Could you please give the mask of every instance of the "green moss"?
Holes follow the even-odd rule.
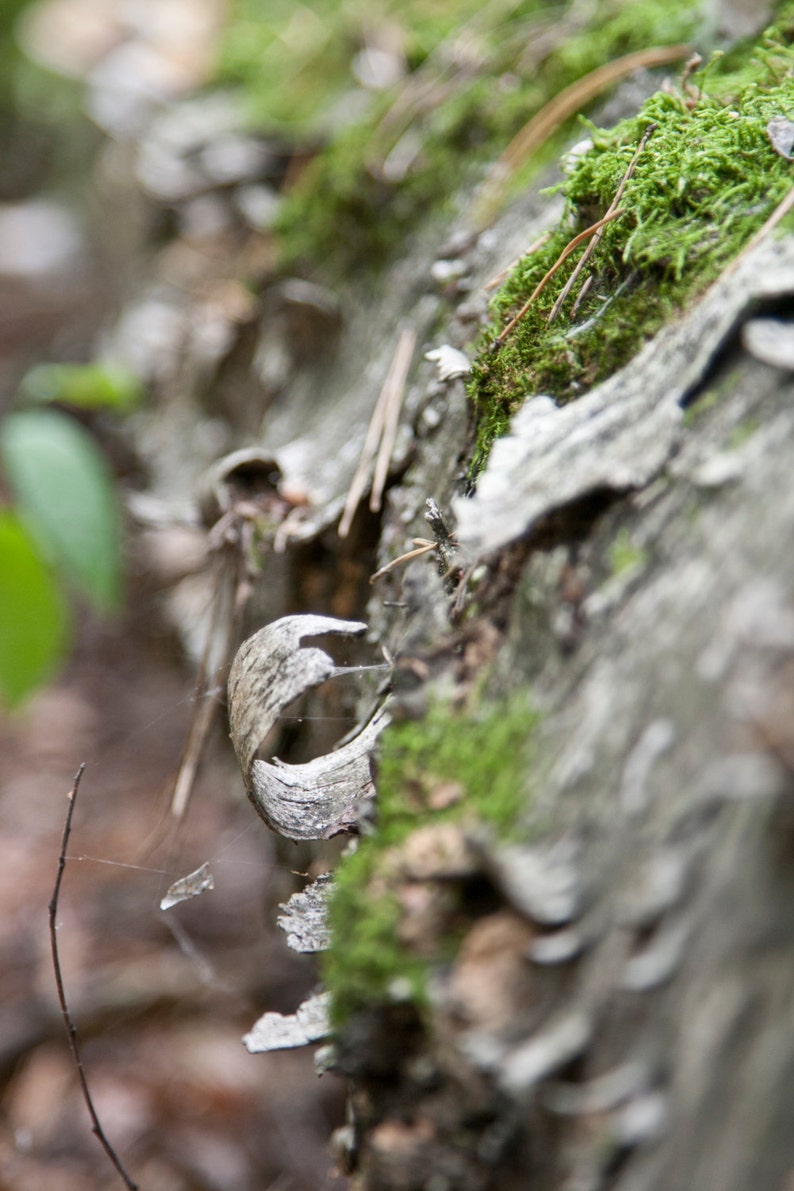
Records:
[[[695,425],[700,417],[717,406],[720,399],[720,393],[717,388],[711,388],[697,396],[697,400],[685,408],[683,416],[683,424],[688,429]]]
[[[361,8],[327,0],[298,21],[308,29],[303,43],[293,35],[296,18],[284,0],[265,18],[258,0],[238,0],[222,56],[222,77],[244,87],[258,125],[301,132],[330,125],[332,111],[337,127],[287,198],[279,224],[285,260],[305,259],[314,268],[380,264],[425,217],[479,182],[485,163],[491,163],[521,127],[556,93],[594,68],[631,50],[688,39],[697,29],[697,16],[688,0],[599,0],[584,22],[578,5],[527,0],[506,6],[439,0],[433,6],[384,0],[375,18],[367,8],[370,27],[387,18],[400,28],[409,66],[409,76],[393,90],[368,99],[363,115],[351,122],[341,117],[340,99],[352,91],[350,64],[361,42]],[[552,150],[534,158],[535,170]],[[557,26],[560,37],[548,37],[548,29]]]
[[[619,575],[631,570],[640,568],[645,563],[647,556],[645,551],[633,544],[629,531],[625,527],[618,532],[609,550],[609,560],[613,575]]]
[[[761,424],[757,418],[753,417],[749,417],[735,426],[728,437],[725,444],[726,449],[731,450],[736,450],[742,446],[757,433]]]
[[[522,697],[515,697],[480,716],[459,716],[436,704],[423,721],[394,724],[385,732],[378,771],[377,832],[362,839],[358,850],[339,865],[330,911],[334,943],[324,960],[324,980],[332,995],[335,1024],[341,1024],[355,1011],[394,999],[409,999],[423,1005],[428,968],[449,956],[421,957],[401,941],[399,929],[403,913],[398,897],[398,884],[384,861],[419,827],[447,822],[486,821],[504,838],[518,833],[527,798],[526,779],[531,735],[537,719]],[[460,786],[460,796],[443,809],[432,809],[434,792],[451,784]]]
[[[240,86],[246,97],[252,119],[264,127],[291,135],[335,132],[332,125],[350,118],[346,110],[352,92],[354,112],[367,95],[356,83],[352,69],[355,55],[382,31],[388,44],[399,43],[408,67],[416,69],[455,26],[471,18],[480,8],[478,0],[436,0],[431,6],[420,0],[382,0],[374,6],[370,0],[315,0],[310,6],[286,0],[233,0],[216,67],[219,82]]]
[[[794,52],[788,43],[794,4],[785,5],[778,26],[768,31],[758,44],[714,63],[693,80],[687,93],[668,91],[654,94],[635,116],[607,132],[590,127],[594,147],[577,160],[564,184],[565,210],[557,229],[540,251],[520,261],[492,303],[493,319],[482,340],[469,388],[478,416],[478,441],[471,474],[481,470],[493,439],[505,431],[513,411],[531,394],[544,392],[565,403],[620,368],[667,320],[718,275],[769,216],[791,186],[791,165],[773,151],[765,127],[772,115],[794,113]],[[494,342],[575,234],[602,218],[612,201],[644,132],[654,127],[620,202],[625,214],[607,225],[587,268],[593,280],[572,321],[571,310],[580,282],[551,326],[547,318],[585,247],[573,252],[523,318],[495,350]]]

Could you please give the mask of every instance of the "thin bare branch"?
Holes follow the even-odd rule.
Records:
[[[251,590],[251,580],[243,543],[222,542],[216,550],[213,559],[212,604],[204,647],[197,674],[192,716],[171,797],[171,813],[177,819],[183,818],[186,813],[204,747],[220,706],[216,691],[224,687],[231,656],[236,642],[243,611]]]
[[[138,1191],[138,1185],[131,1179],[101,1126],[89,1089],[77,1042],[77,1032],[68,1007],[60,962],[57,937],[57,915],[61,884],[66,863],[66,856],[73,815],[80,783],[85,767],[82,762],[75,776],[68,797],[68,803],[54,888],[49,905],[49,926],[54,974],[58,997],[67,1032],[71,1052],[76,1066],[83,1098],[92,1122],[92,1130],[129,1191]]]

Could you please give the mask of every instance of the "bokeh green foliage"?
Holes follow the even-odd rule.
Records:
[[[122,592],[121,520],[116,484],[104,454],[89,431],[67,409],[48,406],[50,402],[67,403],[79,408],[129,410],[140,396],[136,382],[122,371],[95,365],[40,365],[27,374],[20,387],[20,396],[39,405],[21,404],[0,422],[0,468],[9,503],[0,510],[0,700],[13,708],[55,672],[69,644],[69,592],[82,596],[101,615],[113,614],[120,608]]]
[[[319,0],[309,6],[286,0],[233,0],[218,59],[218,81],[239,87],[245,95],[251,119],[262,128],[301,138],[335,133],[335,123],[346,123],[346,96],[358,89],[351,68],[355,55],[366,44],[367,33],[384,27],[399,40],[409,69],[416,69],[451,31],[475,15],[482,6],[475,0],[435,0],[431,4],[418,0]],[[361,93],[352,111],[360,110]],[[513,3],[500,8],[515,8]]]
[[[83,114],[81,88],[77,81],[52,72],[35,62],[23,52],[19,27],[24,23],[26,10],[34,6],[31,0],[0,0],[0,195],[0,201],[18,201],[46,188],[63,188],[67,182],[74,190],[85,186],[87,166],[95,147],[97,133]]]
[[[0,0],[0,117],[6,112],[12,101],[16,73],[20,60],[19,52],[15,37],[15,27],[20,15],[30,5],[30,0]]]
[[[12,510],[0,509],[0,693],[5,704],[14,707],[35,687],[48,679],[66,647],[68,633],[66,608],[61,593],[39,551],[37,544],[19,517]]]

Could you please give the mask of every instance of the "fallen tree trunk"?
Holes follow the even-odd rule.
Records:
[[[384,797],[375,829],[336,806],[334,823],[361,831],[362,876],[347,921],[340,900],[326,969],[331,991],[333,1051],[325,1060],[351,1083],[351,1126],[337,1139],[355,1186],[370,1191],[596,1190],[780,1190],[792,1176],[794,1049],[791,975],[794,727],[794,489],[790,483],[794,420],[790,311],[794,297],[794,241],[767,236],[625,366],[566,406],[537,393],[521,407],[471,492],[472,420],[456,351],[470,346],[485,313],[484,284],[560,217],[558,201],[524,195],[483,234],[430,222],[377,284],[352,281],[337,304],[326,291],[281,281],[270,290],[256,361],[261,381],[292,356],[262,400],[261,466],[269,469],[268,553],[257,622],[298,612],[364,618],[393,663],[391,716],[406,725],[446,700],[446,743],[500,719],[505,703],[523,706],[525,726],[505,753],[488,756],[476,807],[471,772],[452,780],[426,747],[418,768],[405,763],[390,787],[403,797],[401,835],[390,835]],[[349,538],[337,535],[377,389],[390,374],[401,328],[434,353],[442,372],[415,361],[389,459],[384,508],[348,502]],[[141,432],[154,492],[167,501],[203,470],[195,419],[182,400],[155,413],[157,450]],[[292,1031],[271,1013],[251,1049],[312,1041],[327,1031],[327,998],[316,998]],[[286,921],[299,949],[316,950],[327,943],[326,886],[306,899],[310,930],[293,904]],[[251,380],[251,344],[222,360],[207,390],[223,407],[241,371]],[[254,471],[235,473],[243,488],[215,518],[241,544]],[[488,829],[488,796],[507,776],[519,794],[512,822]],[[428,498],[440,506],[427,554],[394,566],[425,528]],[[381,959],[383,905],[397,949],[391,972]],[[350,956],[370,932],[376,941],[361,963],[368,986]],[[248,733],[245,769],[264,766]],[[366,572],[386,568],[367,601]],[[383,734],[385,772],[391,728]]]

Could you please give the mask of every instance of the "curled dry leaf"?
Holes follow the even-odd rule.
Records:
[[[246,784],[246,792],[258,813],[274,831],[293,840],[324,839],[354,826],[358,802],[375,794],[369,759],[378,736],[389,720],[382,707],[355,738],[335,751],[304,764],[291,766],[275,759],[270,763],[256,758],[257,751],[285,709],[299,696],[343,671],[323,649],[301,645],[305,639],[323,635],[360,636],[366,631],[366,624],[315,615],[299,615],[282,618],[260,630],[244,642],[233,661],[228,687],[231,737]]]
[[[275,499],[278,494],[278,487],[283,477],[277,462],[271,454],[255,447],[237,450],[227,455],[212,465],[203,478],[199,498],[200,509],[206,525],[211,527],[240,501],[253,502],[265,496]]]
[[[160,903],[160,910],[165,911],[180,903],[214,888],[214,879],[209,867],[209,862],[205,862],[197,869],[172,884]]]

